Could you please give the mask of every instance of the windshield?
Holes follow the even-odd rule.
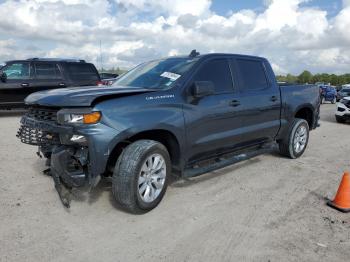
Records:
[[[166,89],[170,87],[187,72],[188,72],[193,65],[198,61],[198,58],[168,58],[166,59],[156,60],[144,63],[136,67],[120,77],[117,80],[112,86],[125,86],[137,88],[158,89]]]
[[[350,89],[342,89],[341,92],[350,93]]]

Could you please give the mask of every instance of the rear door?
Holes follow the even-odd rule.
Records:
[[[234,73],[237,76],[239,93],[236,97],[236,99],[240,105],[236,108],[237,112],[236,113],[240,115],[240,128],[238,132],[239,142],[245,144],[253,144],[273,140],[277,134],[280,127],[280,107],[281,109],[280,92],[279,87],[272,77],[268,75],[268,70],[272,70],[265,60],[250,58],[242,58],[238,57],[231,60]]]
[[[76,62],[67,62],[69,63],[65,63],[65,70],[70,79],[70,85],[73,86],[94,86],[98,85],[100,81],[100,77],[94,65],[90,63]]]
[[[0,104],[4,105],[9,104],[24,104],[24,99],[27,95],[31,93],[31,87],[34,82],[33,73],[33,69],[31,63],[26,61],[21,62],[13,62],[9,63],[1,69],[1,72],[4,72],[7,76],[6,82],[0,81]]]
[[[32,92],[40,91],[44,90],[51,89],[61,88],[66,86],[66,82],[63,77],[59,64],[56,62],[47,62],[43,61],[43,62],[38,61],[33,63],[34,69],[34,75],[35,83],[32,88]]]

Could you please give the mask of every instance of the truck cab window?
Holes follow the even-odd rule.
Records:
[[[266,78],[265,71],[263,65],[261,61],[253,60],[241,59],[237,59],[237,65],[239,73],[241,84],[241,91],[261,90],[262,89],[268,88],[268,83]]]
[[[2,72],[5,73],[6,73],[7,79],[16,80],[25,79],[29,79],[30,77],[30,64],[28,63],[12,63],[14,64],[9,64],[3,68],[2,67]]]
[[[228,93],[233,92],[233,86],[231,74],[230,70],[229,65],[226,59],[216,59],[207,62],[201,67],[194,77],[194,81],[210,81],[214,83],[216,93]]]

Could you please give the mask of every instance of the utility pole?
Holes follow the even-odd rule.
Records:
[[[101,43],[101,39],[100,42],[100,69],[102,72],[103,68],[102,53]]]

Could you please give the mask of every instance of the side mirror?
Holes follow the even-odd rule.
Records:
[[[209,81],[195,81],[192,90],[192,95],[197,98],[198,98],[214,94],[215,93],[214,84],[213,82]]]
[[[0,80],[5,83],[7,81],[7,77],[6,73],[2,72],[1,74],[0,72]]]

